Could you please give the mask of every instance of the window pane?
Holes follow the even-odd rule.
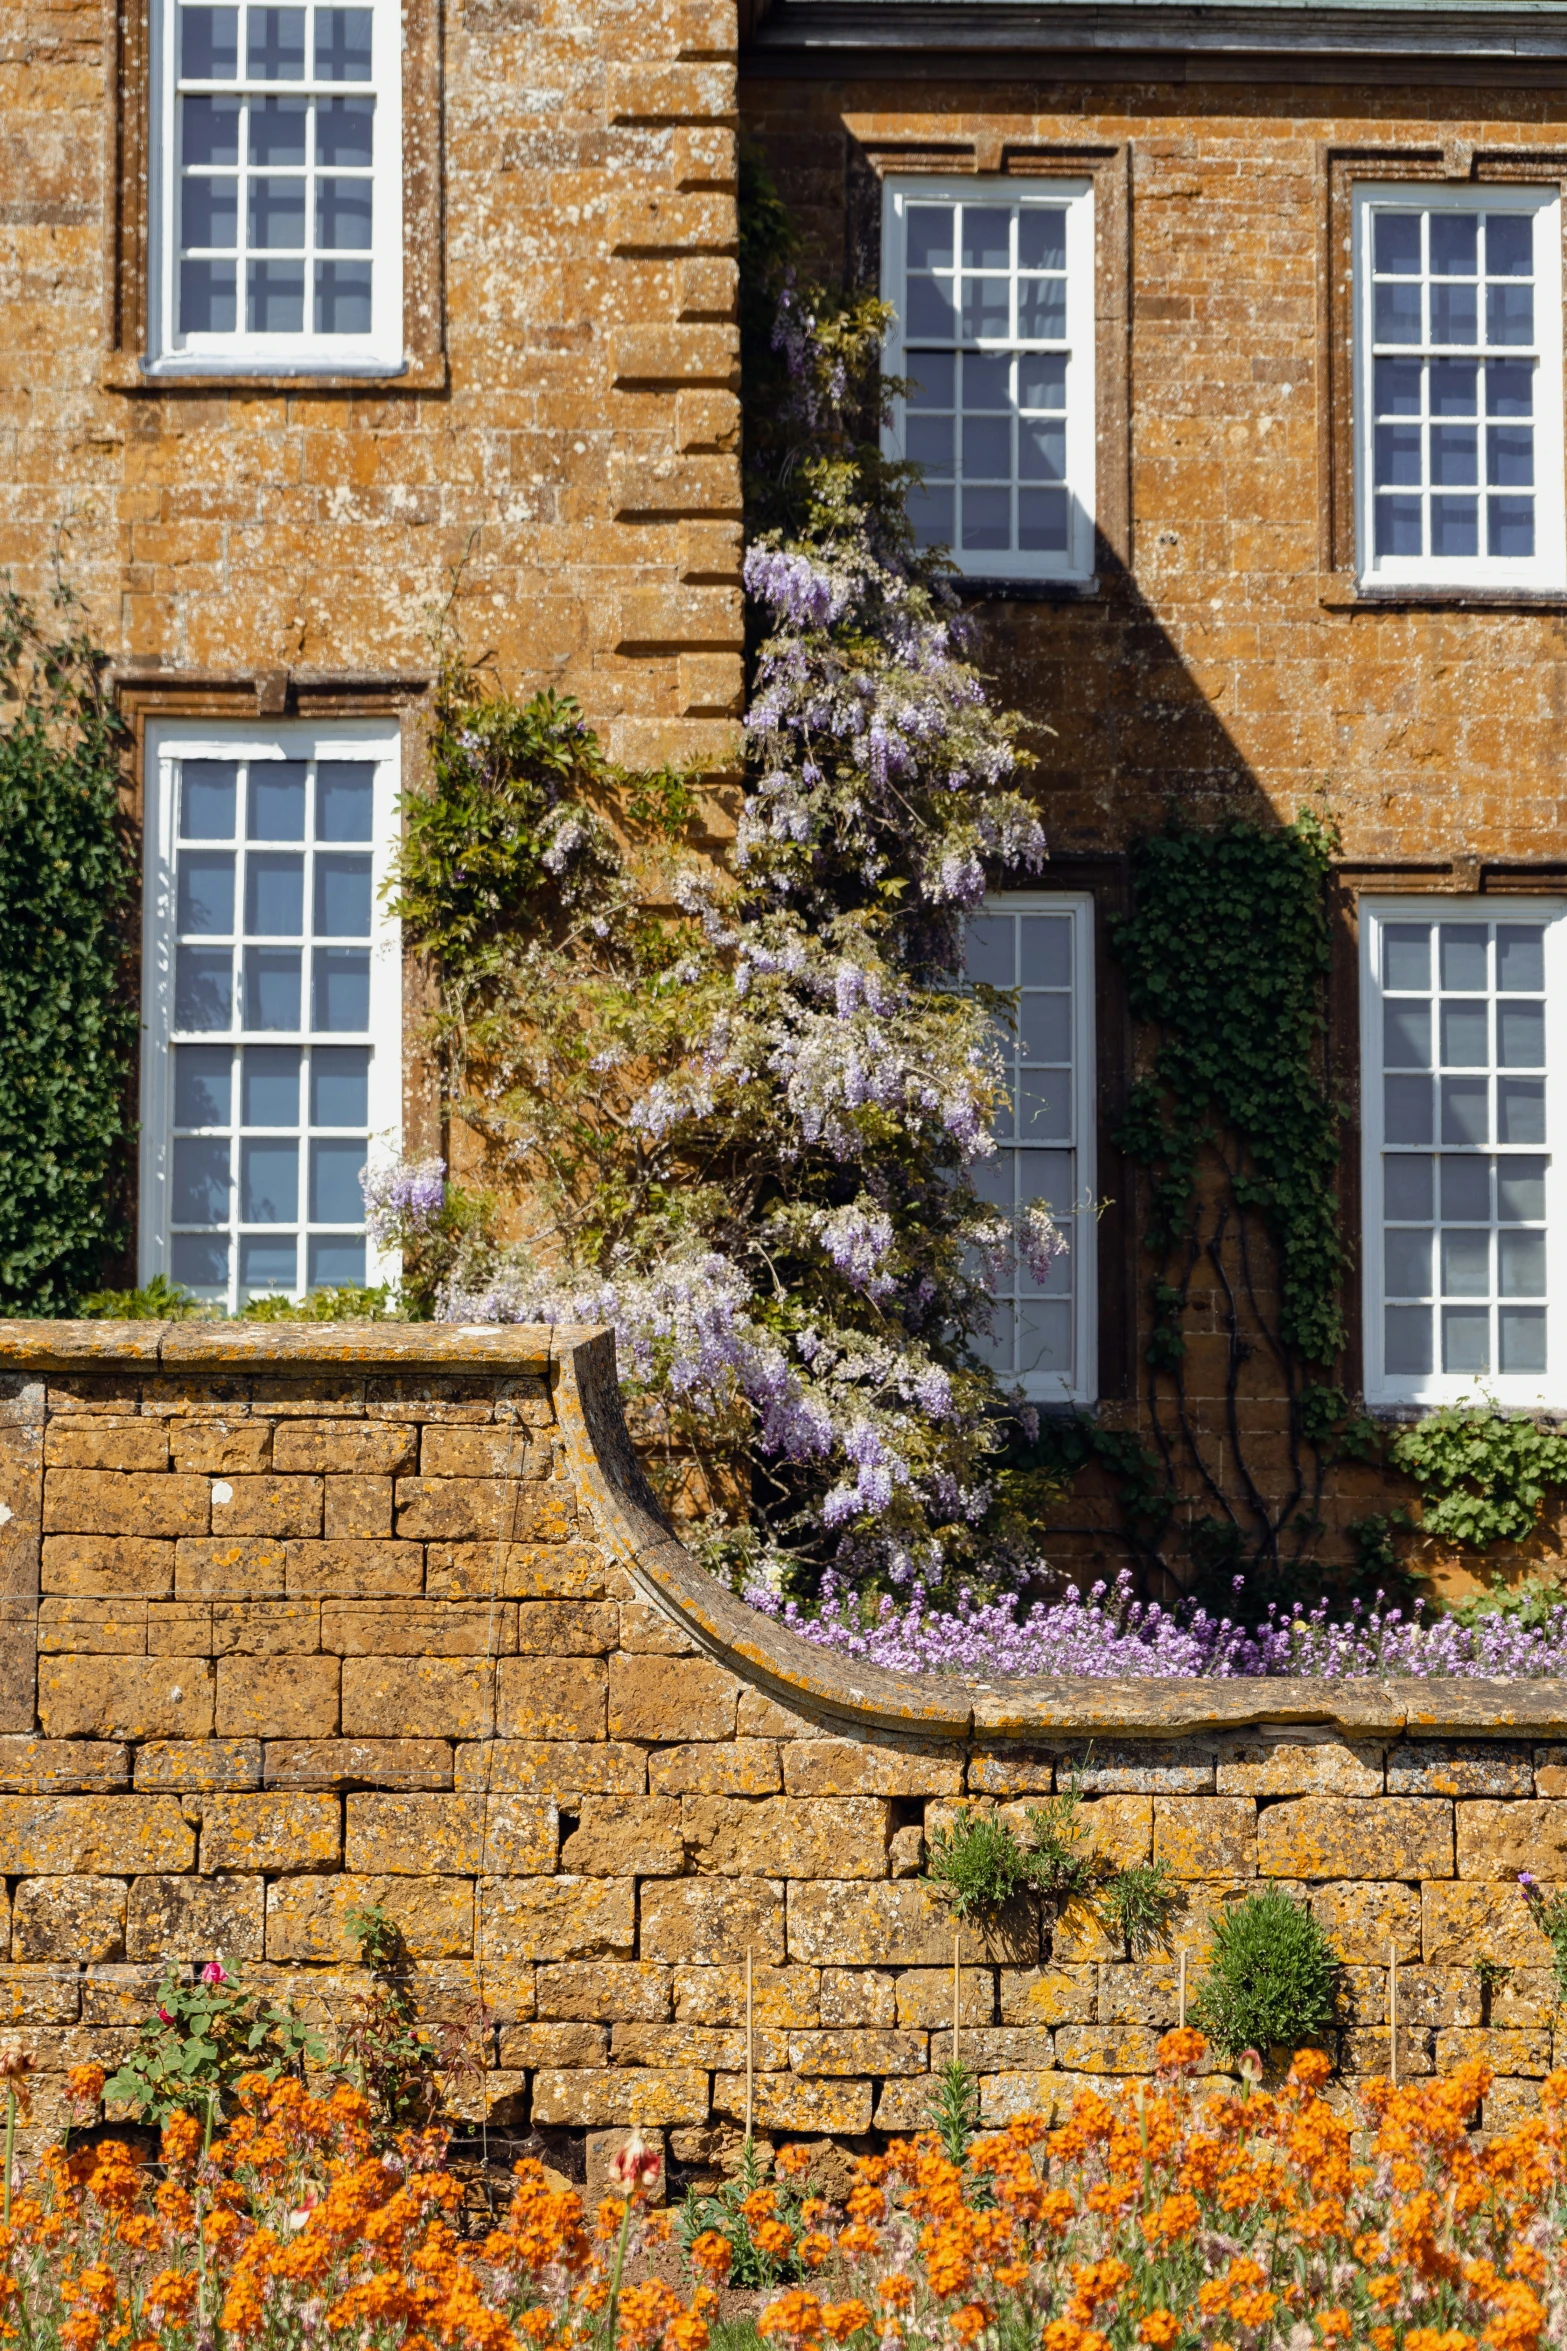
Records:
[[[906,371],[911,381],[908,405],[911,410],[924,408],[951,409],[955,403],[956,354],[921,351],[910,354],[906,363]]]
[[[1450,1222],[1481,1222],[1489,1220],[1491,1204],[1490,1160],[1484,1156],[1443,1156],[1441,1163],[1441,1205],[1443,1218]]]
[[[1374,285],[1374,338],[1378,343],[1413,344],[1421,341],[1421,294],[1419,284],[1379,281]]]
[[[315,27],[315,77],[322,81],[369,81],[372,77],[372,42],[373,12],[366,8],[317,7]]]
[[[200,1297],[209,1299],[227,1290],[229,1265],[229,1244],[226,1237],[189,1233],[177,1233],[172,1236],[170,1250],[171,1275],[174,1281]]]
[[[1505,993],[1540,992],[1544,989],[1543,929],[1538,926],[1498,924],[1496,932],[1497,989]]]
[[[318,855],[315,868],[314,928],[317,935],[368,939],[371,929],[371,860],[368,854],[341,856]]]
[[[311,1123],[321,1127],[362,1127],[368,1124],[368,1079],[370,1055],[367,1048],[316,1047],[311,1059]]]
[[[1476,213],[1435,211],[1430,215],[1429,236],[1429,268],[1434,276],[1475,276],[1478,268],[1479,238],[1479,217]]]
[[[1018,1372],[1024,1376],[1030,1373],[1070,1377],[1072,1363],[1072,1310],[1069,1302],[1023,1302],[1018,1309]]]
[[[297,333],[303,331],[304,303],[304,274],[302,265],[250,261],[247,270],[247,326],[252,333]]]
[[[247,11],[247,72],[252,79],[279,80],[303,80],[305,68],[305,10],[301,7],[258,7],[253,0]]]
[[[279,1224],[293,1222],[298,1216],[299,1152],[296,1140],[243,1140],[241,1147],[241,1218],[246,1222]]]
[[[1384,1079],[1384,1119],[1385,1139],[1392,1144],[1429,1144],[1432,1140],[1431,1080],[1425,1077],[1389,1076]]]
[[[1504,486],[1531,486],[1534,480],[1532,427],[1517,425],[1491,425],[1486,436],[1488,484]]]
[[[1486,367],[1487,413],[1493,417],[1530,417],[1533,412],[1532,394],[1534,369],[1531,364],[1493,362]]]
[[[1021,1155],[1021,1177],[1024,1200],[1042,1200],[1060,1220],[1072,1214],[1076,1205],[1075,1154],[1069,1150],[1040,1150]]]
[[[250,203],[248,240],[252,249],[302,250],[305,243],[305,185],[303,177],[262,177],[254,177],[249,181]],[[274,272],[268,276],[268,285],[280,288],[285,282],[283,274]],[[256,264],[251,266],[252,301],[257,280]]]
[[[372,184],[368,179],[325,177],[317,180],[317,246],[323,250],[367,251],[371,244],[371,208]]]
[[[1424,991],[1431,986],[1430,931],[1429,925],[1391,924],[1385,927],[1383,935],[1383,964],[1384,984],[1388,989],[1400,991]]]
[[[952,488],[927,486],[910,491],[908,509],[917,545],[922,547],[951,546],[954,536],[954,494]]]
[[[1441,1083],[1442,1111],[1441,1140],[1445,1143],[1466,1143],[1483,1144],[1489,1140],[1488,1080],[1481,1078],[1442,1078]]]
[[[227,948],[217,949],[181,945],[176,956],[175,1028],[182,1031],[227,1030],[231,1024],[232,988],[232,954]]]
[[[246,931],[253,936],[299,937],[303,929],[303,859],[301,855],[252,853],[247,860],[246,889]]]
[[[1064,270],[1066,266],[1066,212],[1064,208],[1025,206],[1018,215],[1018,260],[1020,268]]]
[[[1445,486],[1474,486],[1479,477],[1478,434],[1474,427],[1432,425],[1430,432],[1430,477],[1433,483]],[[1414,478],[1418,479],[1418,461]]]
[[[1545,1179],[1547,1163],[1544,1158],[1504,1157],[1497,1162],[1498,1217],[1505,1222],[1542,1221],[1545,1216]]]
[[[1486,1307],[1444,1307],[1441,1311],[1443,1342],[1443,1370],[1455,1373],[1484,1373],[1490,1370],[1489,1311]]]
[[[181,190],[181,243],[188,248],[233,249],[237,240],[237,180],[230,176],[185,176]]]
[[[1019,548],[1029,550],[1068,553],[1070,549],[1070,513],[1068,493],[1064,489],[1044,490],[1025,487],[1019,491]]]
[[[232,1056],[229,1047],[186,1046],[175,1049],[174,1123],[179,1127],[226,1126],[230,1118],[232,1087]]]
[[[1489,1063],[1488,1008],[1484,1001],[1472,1002],[1446,1000],[1441,1007],[1441,1056],[1443,1064],[1450,1067],[1484,1067]]]
[[[1485,263],[1487,274],[1492,277],[1529,277],[1533,269],[1533,224],[1530,216],[1492,212],[1486,220]]]
[[[1021,1054],[1026,1061],[1060,1064],[1070,1063],[1072,1050],[1070,995],[1062,994],[1024,994],[1020,1002]]]
[[[1440,927],[1440,984],[1445,992],[1483,992],[1488,986],[1487,946],[1488,925],[1444,923]]]
[[[1448,359],[1432,361],[1428,371],[1430,414],[1434,417],[1473,417],[1477,412],[1479,368],[1471,362]],[[1408,371],[1415,380],[1414,412],[1418,413],[1418,367]]]
[[[174,1222],[211,1225],[227,1223],[230,1176],[230,1143],[227,1138],[179,1137],[174,1142],[171,1205]]]
[[[317,1235],[310,1238],[308,1245],[308,1284],[309,1288],[362,1286],[366,1278],[366,1251],[364,1239],[340,1235]]]
[[[1422,479],[1422,430],[1418,424],[1379,424],[1376,429],[1374,451],[1374,481],[1378,487],[1393,487],[1411,484],[1419,485]]]
[[[1545,1065],[1544,1006],[1541,1002],[1522,1001],[1512,1003],[1502,1002],[1497,1005],[1497,1057],[1501,1067],[1540,1068]]]
[[[1011,492],[1003,488],[968,489],[964,495],[962,541],[965,549],[995,549],[1009,547],[1011,539]]]
[[[1403,274],[1418,274],[1421,267],[1421,217],[1418,213],[1379,211],[1374,217],[1374,264],[1377,271]]]
[[[1023,410],[1062,411],[1066,405],[1066,381],[1067,361],[1064,355],[1024,354],[1017,361],[1018,406]]]
[[[1384,1168],[1384,1206],[1387,1217],[1408,1221],[1430,1220],[1433,1208],[1432,1160],[1426,1156],[1401,1154],[1387,1158]]]
[[[965,479],[1010,479],[1012,471],[1012,432],[1009,418],[986,416],[964,416],[962,444]]]
[[[358,1174],[365,1161],[365,1144],[357,1138],[350,1140],[313,1140],[311,1144],[310,1215],[313,1221],[348,1224],[363,1221],[365,1210]]]
[[[198,851],[184,850],[178,860],[177,928],[182,933],[229,935],[233,932],[234,894],[234,858],[232,852]]]
[[[1487,500],[1487,547],[1490,554],[1498,556],[1532,557],[1535,550],[1535,519],[1533,498],[1510,497],[1493,497]]]
[[[306,101],[292,98],[269,98],[251,102],[249,112],[249,157],[252,165],[303,166],[307,159],[308,108]]]
[[[1072,1082],[1069,1072],[1023,1070],[1018,1078],[1018,1134],[1023,1142],[1041,1142],[1070,1139],[1072,1130]]]
[[[1387,555],[1421,555],[1424,545],[1421,499],[1388,495],[1375,499],[1375,544],[1377,553]]]
[[[1419,362],[1379,359],[1374,362],[1373,400],[1376,414],[1380,416],[1420,416],[1422,371]],[[1450,368],[1459,363],[1445,362],[1436,364]],[[1434,365],[1431,372],[1434,381],[1438,368]],[[1433,394],[1433,414],[1437,412]]]
[[[182,260],[180,264],[180,326],[185,334],[234,332],[237,313],[236,266],[233,262]]]
[[[247,947],[245,951],[245,987],[244,1026],[249,1030],[297,1030],[300,1025],[301,959],[299,949]]]
[[[961,258],[965,268],[1008,270],[1011,262],[1011,230],[1012,212],[1010,206],[994,207],[965,203],[962,212]]]
[[[1066,434],[1064,422],[1042,422],[1026,421],[1019,428],[1019,469],[1022,480],[1064,482],[1066,475]]]
[[[1499,1367],[1502,1372],[1521,1373],[1544,1373],[1547,1367],[1546,1311],[1544,1307],[1522,1307],[1507,1305],[1499,1309]]]
[[[314,953],[313,1026],[322,1031],[362,1031],[368,1028],[370,961],[369,950],[341,948],[317,948]]]
[[[1528,345],[1534,341],[1533,287],[1527,284],[1492,283],[1486,289],[1487,340],[1494,346]]]
[[[1390,1306],[1385,1309],[1384,1324],[1385,1369],[1389,1375],[1410,1376],[1429,1373],[1432,1367],[1432,1319],[1430,1306]]]
[[[228,80],[236,77],[238,52],[238,9],[232,6],[214,7],[183,6],[179,12],[179,70],[182,78],[197,80]]]
[[[1498,1141],[1512,1144],[1540,1144],[1546,1141],[1544,1080],[1507,1077],[1498,1080]]]
[[[1019,281],[1017,334],[1022,341],[1061,340],[1066,335],[1066,282],[1065,278],[1045,279],[1024,278]]]
[[[332,99],[319,102],[316,109],[316,160],[318,165],[368,168],[373,160],[373,101],[353,99]]]
[[[290,1290],[297,1286],[297,1235],[250,1235],[240,1236],[240,1286],[244,1292]]]
[[[964,340],[1006,340],[1012,332],[1011,303],[1011,281],[1004,277],[967,277],[962,280],[961,329]]]
[[[1488,1231],[1454,1230],[1444,1229],[1441,1236],[1441,1285],[1444,1295],[1460,1297],[1487,1297],[1490,1293],[1490,1237]]]
[[[1430,505],[1431,553],[1435,556],[1470,557],[1479,553],[1479,504],[1475,498],[1432,497]]]
[[[953,338],[956,330],[954,281],[949,278],[910,277],[907,285],[905,309],[907,333],[912,337]]]
[[[1501,1232],[1498,1236],[1499,1275],[1498,1285],[1500,1296],[1540,1298],[1546,1293],[1546,1236],[1542,1230],[1514,1229]]]
[[[1071,981],[1071,922],[1065,917],[1025,917],[1021,924],[1021,980],[1024,987],[1067,987]]]
[[[1397,1069],[1410,1068],[1425,1069],[1431,1066],[1431,1009],[1429,1003],[1385,1001],[1383,1049],[1385,1066]]]
[[[1425,1297],[1431,1295],[1432,1237],[1429,1230],[1414,1230],[1392,1227],[1386,1230],[1384,1238],[1385,1287],[1388,1296],[1396,1298]]]
[[[952,416],[911,412],[906,421],[905,447],[908,460],[948,476],[954,471],[955,425]]]
[[[1478,339],[1478,288],[1473,284],[1437,282],[1430,287],[1430,341],[1439,345],[1473,345]]]
[[[922,205],[910,205],[907,215],[907,258],[910,269],[952,268],[954,262],[953,209],[950,205]]]
[[[249,772],[249,835],[250,840],[301,841],[305,838],[305,761],[279,761],[253,764]]]
[[[301,1053],[297,1047],[248,1046],[242,1056],[242,1123],[248,1127],[295,1127],[299,1121]]]

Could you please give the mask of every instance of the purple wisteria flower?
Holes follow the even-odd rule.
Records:
[[[369,1237],[378,1247],[389,1248],[429,1231],[445,1205],[446,1169],[443,1159],[432,1158],[414,1163],[400,1160],[361,1168],[359,1175]]]

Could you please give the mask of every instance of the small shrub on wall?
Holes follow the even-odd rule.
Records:
[[[25,600],[9,589],[0,594],[0,1314],[67,1315],[126,1237],[119,1190],[133,1127],[127,1113],[127,1082],[138,1021],[124,948],[133,869],[117,815],[122,731],[105,687],[104,661],[61,592],[51,633]]]

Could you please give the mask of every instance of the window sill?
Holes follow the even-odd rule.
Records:
[[[1413,609],[1567,611],[1567,586],[1540,588],[1405,583],[1395,586],[1364,586],[1347,574],[1324,575],[1319,586],[1319,602],[1324,608],[1336,610]]]
[[[193,392],[208,396],[216,392],[255,393],[361,392],[381,395],[446,390],[449,383],[445,353],[406,359],[398,368],[357,372],[328,371],[240,373],[219,368],[194,365],[161,371],[152,369],[136,354],[118,352],[107,355],[100,369],[100,388],[130,393]]]
[[[1076,603],[1100,600],[1103,594],[1102,583],[1096,578],[1084,580],[1003,578],[978,575],[949,574],[946,581],[958,595],[977,601],[1025,601],[1059,603]]]

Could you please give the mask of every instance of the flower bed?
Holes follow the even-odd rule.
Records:
[[[1305,2050],[1274,2094],[1260,2088],[1261,2061],[1244,2062],[1241,2085],[1203,2077],[1203,2037],[1185,2027],[1163,2037],[1157,2075],[1110,2098],[1085,2087],[1059,2130],[1032,2114],[950,2153],[930,2134],[858,2160],[846,2211],[763,2186],[743,2198],[736,2219],[792,2282],[773,2294],[757,2325],[778,2351],[1030,2345],[1049,2351],[1310,2351],[1315,2344],[1381,2351],[1537,2351],[1567,2331],[1567,2072],[1546,2080],[1539,2113],[1482,2145],[1467,2128],[1489,2081],[1481,2063],[1408,2089],[1373,2081],[1347,2106],[1326,2098],[1327,2058]],[[579,2196],[525,2161],[499,2225],[462,2234],[463,2187],[447,2168],[438,2131],[377,2141],[363,2096],[253,2077],[242,2084],[237,2115],[205,2151],[199,2124],[178,2114],[164,2126],[162,2178],[117,2140],[51,2151],[9,2207],[0,2245],[5,2339],[37,2351],[159,2351],[322,2342],[493,2351],[603,2344],[605,2351],[704,2351],[734,2255],[734,2231],[696,2234],[689,2294],[633,2263],[672,2234],[668,2215],[647,2213],[636,2141],[618,2157],[621,2189],[587,2216]],[[812,2171],[813,2149],[797,2143],[779,2150],[778,2172],[797,2181]],[[102,2092],[100,2068],[72,2077],[84,2106]]]
[[[1537,1624],[1493,1613],[1469,1622],[1426,1615],[1419,1602],[1410,1610],[1353,1604],[1345,1621],[1330,1622],[1326,1606],[1269,1614],[1262,1627],[1250,1630],[1204,1611],[1178,1612],[1135,1599],[1130,1576],[1124,1572],[1113,1587],[1103,1582],[1021,1615],[1017,1597],[961,1601],[955,1611],[883,1601],[879,1619],[867,1626],[854,1597],[830,1592],[818,1615],[809,1617],[760,1587],[746,1593],[751,1605],[808,1640],[839,1653],[898,1672],[1101,1678],[1472,1678],[1492,1680],[1547,1678],[1567,1673],[1567,1603],[1550,1609]]]

